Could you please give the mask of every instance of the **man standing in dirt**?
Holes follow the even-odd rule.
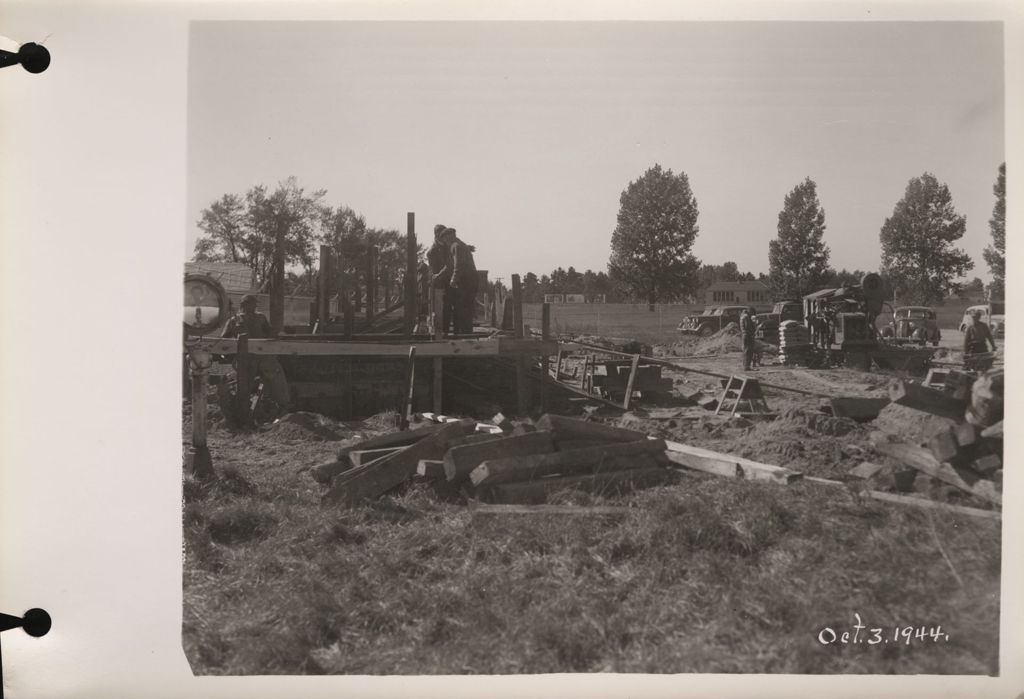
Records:
[[[981,311],[976,309],[971,314],[971,322],[964,331],[964,368],[985,371],[991,368],[993,364],[993,358],[988,353],[989,344],[993,354],[996,350],[997,346],[989,327],[981,318]]]
[[[244,359],[236,358],[236,371],[238,361],[246,361],[251,376],[259,376],[263,382],[265,391],[283,413],[290,405],[290,390],[282,368],[276,356],[248,354]],[[241,334],[246,334],[249,339],[264,339],[276,337],[266,316],[257,311],[258,297],[252,294],[246,294],[240,301],[240,312],[230,319],[224,329],[221,336],[227,338],[236,337]]]
[[[472,334],[476,297],[479,281],[473,257],[474,247],[458,239],[455,228],[448,228],[446,233],[451,249],[452,268],[451,287],[454,298],[455,334]]]
[[[427,252],[427,258],[432,292],[440,291],[443,297],[442,304],[442,316],[440,320],[442,334],[449,334],[451,326],[453,313],[452,304],[453,296],[450,286],[452,274],[451,247],[446,238],[447,227],[443,224],[437,224],[434,228],[434,242]],[[433,311],[433,299],[430,299],[430,310]]]
[[[743,357],[743,367],[744,371],[750,371],[754,356],[756,339],[756,325],[753,318],[754,312],[754,308],[745,308],[742,313],[740,319],[740,329],[742,341]]]

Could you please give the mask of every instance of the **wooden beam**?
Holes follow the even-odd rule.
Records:
[[[317,280],[318,284],[317,303],[317,328],[319,333],[324,333],[330,321],[331,273],[331,254],[329,245],[320,245],[319,271]]]
[[[376,303],[376,295],[377,279],[376,275],[377,267],[377,246],[369,246],[367,253],[366,280],[366,322],[368,327],[372,325],[374,318]]]
[[[400,432],[393,432],[377,436],[342,448],[339,452],[339,458],[345,458],[351,451],[378,449],[410,445],[440,431],[446,424],[431,424]],[[461,427],[463,434],[468,434],[474,431],[476,424],[475,420],[467,419],[457,422]]]
[[[407,367],[406,371],[405,398],[404,403],[401,408],[400,429],[404,430],[408,429],[409,421],[412,418],[415,381],[415,370],[416,346],[410,346],[408,352]]]
[[[375,449],[367,449],[353,450],[348,453],[348,457],[352,465],[357,467],[364,465],[381,457],[390,455],[408,448],[408,444],[404,446],[379,448]]]
[[[603,472],[594,474],[540,479],[535,481],[508,483],[496,485],[487,489],[491,499],[498,503],[541,504],[547,501],[548,496],[556,492],[569,489],[603,494],[627,492],[632,490],[661,484],[671,479],[673,474],[670,469],[654,466],[646,466],[627,470]],[[653,457],[644,454],[641,458],[653,464]]]
[[[442,327],[444,294],[443,289],[431,288],[431,312],[433,336],[434,341],[443,341],[444,328]],[[443,359],[438,357],[433,360],[433,371],[432,404],[435,412],[441,412],[443,408]]]
[[[405,337],[411,337],[414,332],[418,315],[416,292],[418,274],[417,255],[417,244],[415,230],[415,216],[414,212],[407,212],[407,219],[406,260],[405,287],[404,330]]]
[[[957,421],[963,421],[967,402],[944,392],[914,383],[896,379],[889,386],[889,399],[894,403],[934,415]]]
[[[883,502],[939,510],[952,513],[986,519],[1001,520],[1001,515],[1000,511],[961,506],[938,502],[921,497],[903,496],[885,492],[870,490],[859,490],[855,493]],[[816,477],[807,476],[804,480],[812,483],[842,488],[846,490],[848,486],[844,482]]]
[[[257,339],[248,341],[248,353],[259,355],[300,356],[377,356],[406,357],[410,344],[403,342],[389,343],[373,342],[315,341],[284,339]],[[416,342],[417,355],[421,357],[462,357],[508,355],[541,356],[555,351],[555,343],[551,341],[499,337],[483,339],[456,339],[452,340]],[[201,340],[196,346],[215,354],[233,355],[237,353],[237,342],[235,338],[211,338]]]
[[[789,484],[803,478],[803,474],[786,468],[754,461],[733,455],[716,452],[671,441],[666,441],[668,458],[674,463],[696,470],[732,478],[774,482],[782,484]]]
[[[614,444],[542,454],[519,456],[503,456],[482,461],[470,474],[470,478],[475,486],[532,480],[554,475],[574,475],[584,472],[623,470],[648,465],[640,456],[661,453],[667,448],[663,440],[644,439],[636,442]],[[550,433],[538,432],[532,434],[541,435]]]
[[[251,417],[251,407],[250,398],[252,387],[253,373],[252,360],[249,356],[249,342],[247,333],[240,333],[236,341],[236,391],[235,404],[237,421],[242,425],[248,425]]]
[[[323,503],[331,505],[338,504],[353,506],[364,500],[375,498],[399,485],[412,477],[415,473],[421,460],[440,460],[448,447],[449,440],[462,436],[464,427],[459,423],[445,423],[438,431],[397,453],[343,473],[336,477],[330,488],[323,498]]]
[[[430,479],[445,479],[444,461],[439,459],[421,459],[418,463],[416,472],[419,477]]]
[[[630,404],[633,390],[635,383],[639,363],[641,355],[637,353],[633,358],[623,400],[623,409],[628,411]]]
[[[551,431],[555,439],[561,440],[568,439],[591,439],[612,442],[634,442],[638,440],[647,439],[648,435],[642,432],[552,414],[544,414],[535,424],[538,429]]]
[[[496,440],[453,447],[444,456],[446,477],[450,481],[461,481],[469,478],[471,473],[483,462],[492,459],[544,454],[555,451],[551,433],[539,431],[518,436],[507,437]]]
[[[872,444],[876,451],[891,457],[921,472],[995,504],[1001,504],[1001,496],[996,490],[993,482],[980,479],[978,475],[967,469],[940,462],[926,449],[909,444],[896,442],[889,442],[883,433],[875,432],[870,437]]]

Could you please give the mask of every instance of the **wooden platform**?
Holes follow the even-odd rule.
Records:
[[[262,355],[319,356],[389,356],[399,358],[407,358],[410,347],[416,347],[416,357],[453,357],[534,356],[551,355],[557,353],[558,343],[552,340],[504,337],[481,339],[465,339],[417,342],[399,338],[392,342],[348,340],[301,340],[285,338],[275,339],[248,339],[248,354]],[[233,338],[208,338],[200,341],[198,347],[213,354],[232,355],[237,353],[237,340]]]

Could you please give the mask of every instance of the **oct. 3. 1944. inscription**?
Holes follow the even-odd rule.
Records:
[[[825,646],[836,645],[881,645],[899,643],[906,645],[913,643],[944,643],[949,641],[949,634],[942,629],[941,625],[934,626],[920,625],[895,625],[891,627],[869,627],[864,624],[859,614],[854,612],[855,622],[849,629],[838,629],[824,626],[817,634],[817,641]]]

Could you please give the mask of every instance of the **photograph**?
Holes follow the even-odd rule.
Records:
[[[189,21],[186,89],[183,341],[179,358],[181,436],[181,647],[193,675],[542,675],[552,673],[1000,676],[1004,377],[1006,358],[1006,50],[1003,21],[451,21],[245,21],[222,18]]]

